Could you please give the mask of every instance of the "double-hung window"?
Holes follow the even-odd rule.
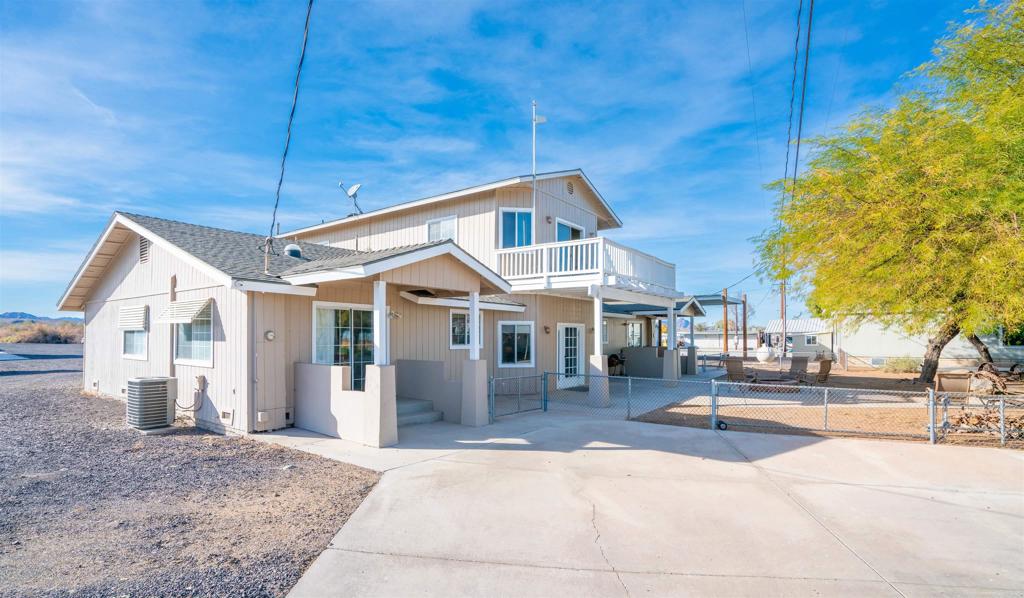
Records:
[[[118,315],[118,328],[122,330],[122,357],[126,359],[143,360],[148,360],[148,334],[147,327],[148,305],[139,305],[137,306],[126,306],[120,307]]]
[[[450,343],[450,349],[468,349],[470,345],[469,316],[468,310],[451,310],[449,319]],[[480,311],[478,322],[478,347],[483,347],[483,313]]]
[[[532,243],[532,211],[527,209],[503,208],[500,212],[501,221],[500,226],[500,242],[501,248],[528,246]]]
[[[427,221],[427,242],[433,242],[447,239],[456,240],[456,231],[457,219],[455,215],[432,219]]]
[[[313,326],[314,362],[319,364],[351,366],[351,388],[355,390],[363,390],[365,385],[365,367],[374,363],[373,346],[373,313],[370,306],[358,306],[321,302],[314,302]]]
[[[498,323],[499,339],[499,367],[532,367],[534,363],[534,321],[503,321]]]
[[[638,321],[627,322],[627,336],[626,343],[627,347],[638,347],[642,346],[642,323]]]

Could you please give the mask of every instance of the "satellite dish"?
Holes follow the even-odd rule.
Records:
[[[346,189],[343,181],[339,181],[339,186],[353,202],[356,212],[349,215],[359,215],[364,214],[357,201],[357,193],[361,187],[361,183],[354,184],[350,188]]]

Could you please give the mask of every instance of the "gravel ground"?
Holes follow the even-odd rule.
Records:
[[[74,595],[79,596],[278,596],[286,593],[366,496],[380,477],[375,472],[260,442],[205,433],[186,427],[166,436],[143,436],[124,425],[124,404],[118,400],[80,396],[81,345],[0,345],[0,350],[34,357],[24,361],[0,361],[0,580],[0,596]]]

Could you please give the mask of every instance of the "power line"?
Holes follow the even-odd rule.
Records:
[[[286,160],[289,149],[293,122],[296,110],[300,84],[301,73],[306,51],[313,0],[308,0],[303,37],[294,85],[293,96],[286,132],[286,137],[281,160],[279,179],[277,186],[271,224],[267,239],[265,252],[268,260],[273,238],[277,213],[280,201],[280,196],[285,170]]]
[[[757,155],[759,171],[759,176],[763,182],[764,179],[760,147],[759,122],[757,114],[755,89],[750,48],[749,35],[745,0],[741,0],[743,19],[745,41],[748,65],[748,74],[755,128],[756,151]],[[763,194],[766,202],[766,195]]]
[[[795,156],[794,160],[793,187],[791,193],[791,198],[795,193],[802,134],[802,130],[807,84],[807,80],[809,67],[810,47],[814,5],[814,0],[810,0],[808,19],[808,25],[805,43],[804,62],[799,113],[799,121],[797,134]]]
[[[802,21],[802,12],[803,0],[800,0],[796,17],[796,36],[794,44],[794,58],[792,71],[791,88],[787,134],[786,155],[785,168],[783,180],[789,177],[789,168],[790,148],[792,144],[792,129],[794,110],[798,60],[799,56],[799,45]]]

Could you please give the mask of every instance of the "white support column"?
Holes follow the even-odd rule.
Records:
[[[674,303],[667,309],[668,319],[668,341],[666,345],[669,350],[676,350],[678,342],[677,337],[677,314]]]
[[[695,346],[694,316],[689,316],[689,346]]]
[[[594,342],[592,355],[603,355],[602,337],[601,333],[603,324],[603,306],[600,287],[593,285],[591,292],[593,297],[594,313],[594,327],[593,342]]]
[[[469,294],[469,315],[468,319],[470,348],[469,349],[469,360],[478,362],[480,354],[479,339],[480,339],[479,320],[480,316],[479,303],[479,292],[474,291]]]
[[[387,304],[386,295],[387,283],[383,281],[373,281],[373,353],[374,365],[388,365],[387,344]]]

